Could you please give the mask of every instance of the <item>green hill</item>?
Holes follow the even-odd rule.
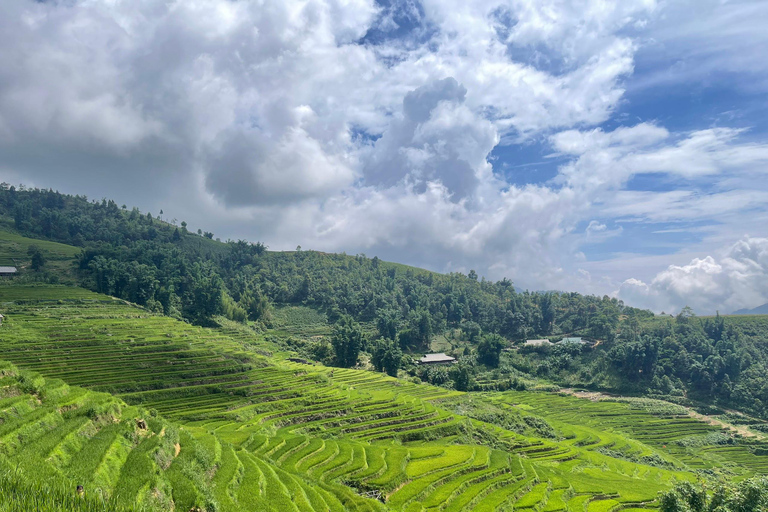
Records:
[[[387,511],[412,512],[451,511],[610,512],[658,507],[658,494],[679,482],[739,481],[768,473],[767,316],[696,318],[689,310],[671,319],[629,307],[614,299],[561,292],[519,293],[510,281],[489,282],[474,275],[441,274],[367,257],[309,251],[271,252],[261,243],[218,242],[210,232],[197,234],[138,211],[50,191],[1,189],[0,194],[0,259],[20,266],[20,276],[0,281],[0,361],[0,511],[23,510]],[[448,351],[459,360],[449,368],[414,365],[414,357],[431,350]],[[583,337],[585,344],[521,347],[526,337],[546,338],[554,342],[566,337]],[[555,391],[563,387],[590,389],[583,399]],[[616,398],[595,391],[630,394],[636,398]]]
[[[0,482],[24,500],[35,486],[50,485],[70,499],[74,486],[83,484],[87,497],[104,496],[104,506],[167,510],[172,499],[176,510],[363,510],[367,511],[486,510],[575,510],[593,512],[653,506],[657,493],[677,481],[717,475],[742,478],[768,471],[768,444],[757,438],[735,438],[720,429],[690,418],[683,409],[649,402],[599,402],[536,392],[464,393],[387,377],[373,372],[293,363],[269,354],[274,347],[260,334],[239,329],[198,327],[153,313],[125,302],[72,287],[17,285],[0,287],[0,301],[6,320],[0,328],[3,358],[22,370],[3,363],[0,405],[0,461],[7,470]]]

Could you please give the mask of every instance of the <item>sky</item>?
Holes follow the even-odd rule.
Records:
[[[222,239],[261,241],[274,250],[310,249],[368,255],[445,272],[473,270],[491,280],[507,277],[524,289],[573,291],[618,297],[631,305],[674,314],[688,304],[700,315],[754,307],[768,302],[768,29],[768,2],[709,0],[278,0],[2,0],[0,12],[0,181],[114,200],[213,233]]]

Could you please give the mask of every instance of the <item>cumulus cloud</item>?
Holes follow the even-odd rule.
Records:
[[[719,127],[675,133],[652,121],[611,129],[600,127],[620,104],[638,52],[649,43],[636,34],[659,19],[665,6],[652,0],[607,3],[594,0],[393,1],[383,5],[372,0],[231,1],[191,0],[185,2],[109,0],[58,2],[10,0],[0,2],[0,174],[4,178],[98,197],[108,196],[155,211],[162,209],[224,237],[260,239],[276,249],[303,247],[365,252],[438,270],[477,270],[491,278],[511,277],[523,286],[604,292],[608,286],[580,248],[623,235],[622,221],[649,222],[720,217],[721,222],[767,202],[767,186],[747,186],[754,177],[765,177],[768,145],[747,139],[745,130]],[[550,182],[519,186],[491,164],[491,153],[500,144],[537,142],[547,145],[565,162]],[[629,189],[628,182],[639,173],[680,180],[683,186],[667,191]],[[694,181],[710,180],[707,191]]]
[[[406,181],[422,191],[429,181],[440,182],[450,192],[452,199],[457,200],[473,194],[481,181],[493,173],[486,157],[498,142],[498,134],[492,123],[472,112],[464,103],[467,90],[452,77],[436,80],[407,93],[404,98],[402,114],[392,121],[389,127],[364,157],[363,173],[367,184],[377,186],[390,187],[402,181]]]
[[[718,310],[728,312],[743,308],[752,308],[768,302],[768,238],[753,238],[745,237],[733,245],[719,258],[708,256],[701,258],[695,258],[687,265],[672,265],[656,275],[649,284],[634,278],[627,279],[618,290],[618,296],[628,302],[641,305],[657,311],[676,312],[686,305],[691,306],[698,314],[711,314]]]

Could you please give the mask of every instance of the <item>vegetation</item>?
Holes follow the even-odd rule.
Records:
[[[697,318],[689,310],[672,318],[630,308],[613,299],[558,292],[520,293],[508,280],[492,283],[472,273],[442,275],[364,257],[301,251],[275,254],[259,243],[217,242],[211,232],[195,233],[139,211],[42,190],[20,190],[0,186],[0,259],[21,267],[21,276],[0,282],[0,306],[5,319],[0,332],[0,426],[0,510],[218,510],[500,511],[504,510],[606,512],[670,506],[674,510],[750,510],[741,497],[760,495],[768,469],[766,356],[764,350],[768,321],[762,317]],[[446,366],[414,365],[414,355],[437,349],[452,354],[459,362]],[[566,336],[582,336],[587,342],[522,348],[525,337],[545,337],[555,342]],[[589,400],[557,392],[564,386],[636,395],[630,398],[592,394]],[[701,421],[692,407],[739,428]]]
[[[177,509],[226,510],[500,510],[506,507],[558,510],[649,505],[675,481],[694,481],[702,475],[749,476],[768,473],[763,440],[734,438],[732,444],[674,443],[678,439],[712,435],[720,430],[656,403],[596,402],[548,393],[520,392],[466,394],[353,369],[330,368],[282,361],[268,355],[273,347],[263,334],[225,327],[213,329],[190,325],[77,287],[18,285],[3,286],[3,357],[46,378],[6,365],[0,409],[7,419],[0,423],[4,449],[0,458],[9,468],[18,468],[29,486],[46,486],[50,475],[54,497],[82,481],[89,498],[99,488],[107,511],[128,507],[164,510],[150,499],[173,500]],[[147,420],[147,435],[141,435],[136,419]],[[308,318],[293,312],[276,320]]]
[[[662,493],[660,500],[660,512],[759,512],[768,509],[768,479],[760,477],[743,481],[735,485],[720,484],[710,491],[703,487],[686,482],[677,486],[673,490]]]
[[[520,339],[538,332],[542,335],[584,331],[599,337],[610,336],[622,313],[646,316],[651,314],[628,308],[615,299],[582,296],[574,293],[518,293],[509,279],[495,282],[479,280],[474,272],[467,276],[458,273],[443,275],[359,256],[352,257],[307,251],[288,253],[269,253],[264,244],[241,241],[218,243],[209,236],[201,236],[135,209],[120,208],[113,200],[88,201],[87,197],[66,195],[47,190],[21,190],[6,184],[0,188],[0,216],[5,216],[7,226],[28,237],[41,238],[82,248],[77,264],[83,284],[96,291],[129,300],[164,314],[203,323],[221,312],[240,319],[262,320],[268,312],[268,302],[310,305],[327,311],[333,324],[345,314],[376,326],[381,337],[398,341],[402,348],[428,348],[431,338],[450,327],[497,333],[507,338]]]

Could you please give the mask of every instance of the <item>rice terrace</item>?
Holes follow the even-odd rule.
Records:
[[[260,243],[221,241],[128,208],[49,191],[0,189],[0,262],[16,270],[0,279],[0,511],[185,511],[542,512],[695,511],[689,503],[721,506],[722,512],[763,510],[768,493],[768,426],[764,386],[768,316],[697,317],[688,309],[673,317],[631,307],[613,298],[562,292],[520,292],[508,281],[490,282],[459,273],[441,274],[367,257],[307,251],[273,252]]]
[[[15,493],[33,492],[39,481],[83,485],[90,498],[104,498],[115,509],[175,509],[260,510],[448,510],[576,510],[595,511],[630,510],[653,506],[657,493],[676,481],[696,480],[698,470],[745,476],[768,473],[768,457],[755,455],[755,450],[768,450],[768,442],[729,438],[729,445],[708,444],[708,439],[726,434],[671,407],[657,408],[643,402],[596,402],[543,392],[462,393],[352,369],[333,369],[288,362],[256,354],[255,347],[269,352],[270,346],[226,329],[201,328],[153,314],[119,300],[75,288],[59,286],[3,286],[3,362],[2,435],[3,486],[16,485]],[[520,421],[531,417],[551,423],[555,435],[542,438],[533,427],[509,429],[451,412],[465,401]],[[97,509],[99,501],[84,502]]]
[[[210,321],[191,321],[147,302],[143,305],[73,285],[86,277],[81,262],[86,254],[68,245],[49,243],[35,246],[55,265],[32,271],[27,260],[37,241],[12,232],[10,226],[0,233],[5,257],[19,263],[23,274],[0,282],[0,346],[0,510],[91,511],[425,511],[636,512],[660,507],[663,494],[684,483],[752,482],[768,472],[768,423],[758,417],[718,411],[719,425],[694,418],[692,406],[651,398],[604,395],[586,400],[561,391],[553,382],[570,378],[543,379],[522,371],[541,358],[554,357],[549,348],[498,352],[496,363],[475,366],[466,385],[461,381],[468,355],[499,338],[487,338],[473,349],[471,325],[462,324],[429,337],[459,357],[460,364],[419,370],[405,353],[398,371],[390,371],[382,361],[377,372],[370,366],[387,344],[360,346],[372,359],[340,368],[332,354],[340,349],[327,343],[343,329],[370,341],[386,324],[330,318],[336,313],[305,300],[274,302],[255,323],[221,308]],[[375,261],[383,278],[434,279],[432,274]],[[258,255],[274,259],[278,267],[302,265],[303,253]],[[741,322],[746,336],[764,336],[761,317],[745,317]],[[244,246],[197,239],[225,257]],[[371,260],[340,256],[338,269],[371,264]],[[595,349],[577,348],[574,357],[593,358]],[[650,317],[644,320],[651,327],[665,321]],[[726,428],[737,422],[744,436]],[[322,364],[322,351],[332,351]],[[171,237],[172,227],[160,225]]]

